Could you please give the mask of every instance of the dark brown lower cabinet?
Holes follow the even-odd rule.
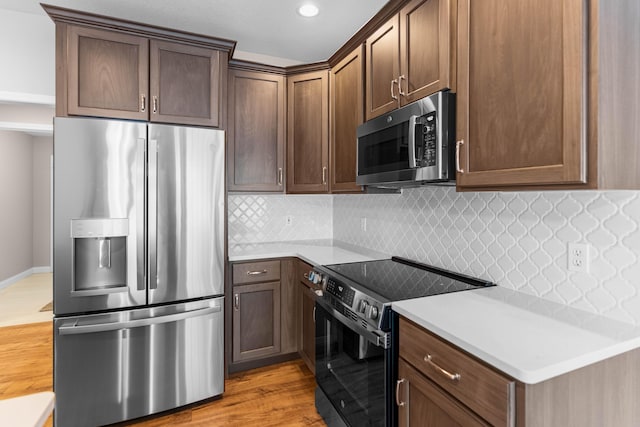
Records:
[[[398,373],[400,380],[397,389],[398,414],[399,426],[424,427],[440,427],[444,426],[455,427],[489,426],[489,425],[455,400],[401,358],[398,367]]]
[[[280,353],[281,340],[280,331],[280,282],[269,282],[264,283],[233,286],[233,362],[250,360]]]
[[[301,324],[300,345],[299,352],[301,357],[312,372],[315,374],[315,294],[313,290],[302,283],[300,285],[301,294],[300,298],[301,302]]]
[[[298,299],[298,303],[300,312],[299,325],[299,333],[298,352],[310,370],[315,374],[315,303],[316,295],[314,289],[314,284],[308,280],[308,273],[312,270],[312,266],[301,260],[297,262],[297,275]]]

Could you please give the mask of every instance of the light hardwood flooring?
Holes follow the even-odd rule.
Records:
[[[51,301],[53,296],[52,277],[52,273],[38,273],[29,276],[5,288],[0,290],[0,327],[7,326],[48,321],[52,320],[53,315],[53,311],[40,312],[41,308]]]
[[[183,410],[137,421],[128,425],[152,427],[165,426],[199,426],[203,427],[244,426],[326,426],[314,408],[314,376],[299,359],[293,361],[232,375],[225,383],[225,392],[222,399],[191,406]],[[52,390],[52,322],[45,322],[0,328],[0,399],[4,399],[37,392]],[[44,426],[52,427],[51,416]]]

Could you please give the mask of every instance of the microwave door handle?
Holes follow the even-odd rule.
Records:
[[[417,168],[416,161],[416,152],[415,129],[417,117],[416,115],[412,115],[409,119],[408,141],[409,157],[409,168]]]

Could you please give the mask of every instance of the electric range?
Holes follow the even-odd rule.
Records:
[[[329,426],[397,426],[397,410],[395,406],[393,385],[397,376],[398,344],[397,327],[398,315],[391,310],[391,304],[398,301],[447,293],[472,290],[496,285],[488,281],[468,276],[398,257],[389,259],[329,265],[315,267],[309,274],[310,280],[321,286],[322,291],[316,302],[315,318],[316,322],[316,407]]]

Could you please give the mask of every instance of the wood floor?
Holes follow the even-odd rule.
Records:
[[[226,383],[224,398],[198,405],[194,405],[181,411],[145,419],[127,425],[151,427],[164,426],[275,426],[326,426],[315,410],[314,403],[314,377],[301,360],[294,361],[232,375]],[[46,322],[0,328],[0,399],[4,399],[37,392],[52,390],[52,322]],[[53,426],[51,417],[44,426]]]

